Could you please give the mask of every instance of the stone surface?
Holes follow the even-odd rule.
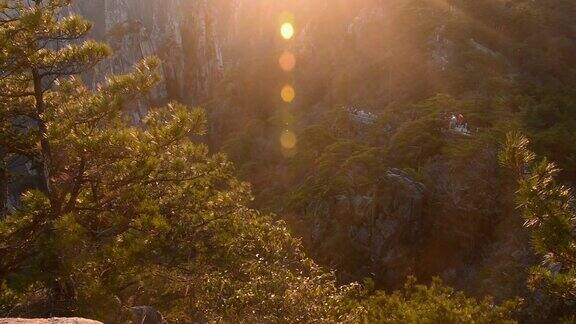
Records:
[[[391,169],[382,174],[374,188],[364,193],[352,197],[344,196],[338,197],[333,206],[320,201],[314,208],[314,216],[310,215],[314,222],[309,234],[308,245],[317,248],[322,246],[323,242],[329,241],[335,230],[342,227],[335,224],[345,224],[345,241],[363,258],[364,268],[355,270],[373,278],[379,283],[391,287],[401,286],[408,275],[413,275],[418,264],[421,238],[426,230],[425,217],[425,208],[427,201],[427,191],[425,186],[400,170],[396,169]]]
[[[209,93],[211,87],[221,74],[223,66],[222,48],[221,43],[226,40],[227,31],[222,31],[218,24],[222,20],[216,18],[216,6],[207,0],[192,1],[174,0],[79,0],[73,5],[72,12],[80,14],[96,24],[91,36],[107,43],[115,50],[113,56],[96,67],[96,71],[87,77],[94,85],[104,80],[106,75],[124,73],[130,70],[132,66],[143,58],[154,55],[162,59],[162,81],[152,94],[152,99],[161,100],[169,98],[189,102],[196,102]],[[236,9],[235,2],[228,5]]]
[[[371,271],[377,279],[391,286],[403,282],[406,277],[412,273],[417,262],[416,245],[422,226],[425,197],[425,189],[424,185],[412,179],[400,170],[390,169],[382,178],[376,188],[371,203],[364,204],[365,208],[355,209],[361,213],[358,225],[351,228],[350,232],[351,242],[355,244],[369,256]]]
[[[161,313],[160,313],[154,308],[150,306],[137,306],[131,308],[133,316],[132,323],[137,324],[161,324],[166,323]]]
[[[102,324],[102,322],[87,319],[79,318],[61,318],[39,319],[33,319],[11,318],[0,319],[0,324]]]

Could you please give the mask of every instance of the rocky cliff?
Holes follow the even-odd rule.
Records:
[[[163,62],[162,74],[163,80],[153,93],[151,98],[156,100],[177,99],[190,103],[196,103],[207,97],[211,87],[221,74],[223,63],[221,43],[227,39],[226,33],[218,28],[219,19],[214,18],[217,12],[215,6],[211,1],[203,0],[193,1],[169,0],[78,0],[73,5],[72,11],[81,15],[94,22],[92,37],[110,44],[114,51],[113,57],[99,65],[91,75],[87,76],[90,82],[95,84],[103,80],[107,74],[127,72],[136,62],[147,56],[155,55],[161,58]]]
[[[393,169],[386,172],[374,190],[373,199],[364,211],[360,213],[360,221],[350,229],[351,242],[368,256],[370,261],[370,269],[376,279],[385,283],[390,286],[402,284],[407,276],[411,275],[417,266],[418,258],[417,252],[419,239],[423,230],[423,210],[425,203],[425,186],[421,183],[415,181],[399,169]]]
[[[363,55],[383,57],[382,51],[373,51],[375,42],[383,41],[366,35],[376,35],[381,38],[404,36],[381,34],[381,30],[390,30],[389,22],[382,26],[382,22],[390,21],[385,5],[364,1],[354,3],[317,1],[312,5],[302,1],[286,4],[267,1],[229,0],[75,0],[71,11],[81,14],[94,23],[93,37],[111,45],[115,53],[112,58],[101,64],[88,78],[93,85],[102,81],[107,74],[125,72],[136,62],[149,55],[158,55],[163,61],[163,81],[153,94],[153,99],[177,99],[188,104],[202,104],[211,100],[214,89],[227,70],[243,63],[246,68],[256,60],[276,60],[267,57],[266,46],[270,45],[276,35],[278,19],[282,12],[290,12],[294,15],[298,32],[293,46],[299,59],[315,62],[309,58],[321,57],[322,61],[336,63],[342,59],[339,55],[343,55],[353,47]],[[341,36],[335,39],[325,33],[328,28]],[[350,57],[356,57],[358,53],[348,53]],[[328,11],[332,14],[328,16],[321,14]]]

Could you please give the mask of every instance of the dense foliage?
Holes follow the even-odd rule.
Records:
[[[511,312],[517,305],[512,301],[503,306],[495,307],[492,301],[488,299],[480,302],[450,288],[446,287],[436,278],[430,286],[416,285],[412,277],[406,284],[404,288],[390,295],[378,293],[365,302],[367,311],[363,316],[363,320],[367,323],[465,323],[469,322],[480,323],[514,323],[510,318]]]
[[[523,321],[548,322],[573,317],[575,298],[574,196],[569,186],[576,181],[576,48],[575,1],[428,0],[247,2],[249,15],[238,18],[240,29],[227,53],[234,57],[208,101],[209,125],[204,110],[175,102],[151,103],[148,95],[159,81],[157,58],[146,58],[125,75],[111,75],[97,84],[85,84],[82,77],[112,53],[108,45],[86,40],[92,24],[67,12],[71,0],[0,0],[0,316],[79,315],[113,323],[125,321],[132,306],[152,305],[173,322],[509,322],[515,317]],[[297,36],[288,46],[297,58],[296,70],[288,76],[277,68],[277,11],[288,7],[297,19]],[[281,102],[277,92],[288,81],[296,86],[296,99],[290,107]],[[286,129],[294,130],[296,147],[287,152],[278,141]],[[350,109],[371,111],[374,121],[365,124],[354,119]],[[450,117],[460,114],[467,125],[466,132],[454,131]],[[446,286],[436,277],[481,299],[475,299]],[[125,30],[111,29],[110,38],[120,41]],[[519,303],[501,302],[519,296],[525,300],[518,316]],[[509,132],[521,130],[532,139],[534,153],[525,137]],[[227,152],[228,156],[209,151],[209,145]],[[494,295],[502,306],[483,296]],[[536,161],[537,154],[553,160]]]
[[[287,78],[270,71],[273,62],[263,58],[276,56],[277,44],[265,34],[258,39],[260,47],[232,47],[238,55],[238,65],[229,67],[209,106],[219,133],[213,140],[239,165],[240,174],[254,184],[257,206],[282,214],[316,260],[337,269],[341,281],[359,280],[368,275],[381,287],[398,288],[398,279],[386,280],[390,273],[405,271],[427,280],[439,274],[449,283],[474,294],[493,295],[502,300],[519,294],[527,300],[525,318],[536,321],[554,321],[558,312],[550,310],[539,294],[526,290],[527,270],[538,260],[529,248],[529,237],[514,202],[515,181],[498,165],[498,152],[507,132],[519,129],[531,137],[536,152],[557,163],[559,183],[575,183],[575,93],[576,39],[574,35],[576,4],[570,0],[533,1],[461,0],[434,1],[420,0],[361,1],[306,4],[296,1],[288,6],[302,31],[289,47],[296,54],[297,67],[288,80],[296,85],[297,97],[289,109],[279,102],[278,91]],[[388,182],[388,170],[394,170],[423,186],[422,202],[414,203],[415,191],[390,199],[398,185]],[[261,8],[285,8],[280,4],[254,2],[253,14],[246,21],[262,19],[265,31],[273,32],[277,22]],[[277,135],[288,127],[296,131],[298,142],[296,153],[286,156],[279,147]],[[348,113],[349,107],[369,111],[379,116],[375,125],[358,125]],[[395,223],[379,229],[376,222],[386,218],[397,220],[416,212],[419,222],[404,230]],[[449,117],[462,114],[471,131],[468,137],[449,131]],[[396,259],[380,257],[379,252],[393,245]],[[251,32],[237,36],[247,42],[258,36]],[[383,239],[392,227],[399,238]]]
[[[80,17],[62,15],[68,0],[1,1],[0,40],[1,44],[0,118],[3,171],[2,184],[11,180],[13,161],[23,160],[32,164],[29,176],[38,181],[24,189],[15,206],[4,206],[0,227],[0,316],[84,316],[115,323],[126,321],[131,306],[152,305],[173,322],[355,322],[382,313],[380,303],[389,298],[399,313],[421,303],[445,302],[454,305],[465,302],[464,314],[476,314],[479,309],[490,318],[509,318],[510,314],[498,308],[488,308],[460,295],[451,303],[452,293],[435,283],[428,297],[410,296],[397,301],[398,295],[379,294],[373,303],[363,303],[360,285],[338,285],[333,273],[323,270],[303,253],[299,241],[292,237],[283,223],[248,207],[252,198],[249,185],[236,179],[233,167],[223,154],[211,154],[206,146],[193,140],[207,131],[202,109],[190,109],[176,102],[159,107],[149,107],[141,120],[131,113],[134,105],[146,105],[146,93],[157,83],[158,60],[151,58],[136,64],[133,72],[123,75],[112,75],[95,89],[86,86],[79,75],[107,57],[111,51],[104,44],[82,40],[92,26]],[[344,144],[333,146],[323,162],[325,173],[338,172],[333,160],[354,146]],[[370,149],[356,147],[357,155],[346,163],[350,169],[370,162]],[[464,310],[453,307],[428,311],[431,318],[457,318]],[[341,185],[339,179],[331,190]]]
[[[526,227],[530,229],[533,249],[542,259],[541,264],[532,268],[529,280],[529,284],[532,289],[540,289],[563,300],[565,309],[562,313],[574,315],[574,303],[576,296],[576,239],[575,234],[576,222],[575,199],[571,188],[561,185],[557,180],[559,171],[557,167],[546,159],[536,162],[536,156],[529,148],[529,139],[517,133],[510,133],[500,157],[503,164],[511,168],[518,178],[519,186],[517,195],[518,203],[523,212]]]
[[[88,32],[90,24],[78,17],[56,18],[69,1],[37,1],[32,7],[18,1],[3,5],[3,13],[9,16],[0,27],[3,44],[2,113],[2,146],[6,151],[4,162],[22,156],[38,164],[39,186],[25,192],[17,209],[0,222],[0,314],[7,316],[80,315],[120,323],[130,305],[152,304],[173,321],[279,321],[300,322],[313,320],[334,321],[346,314],[346,297],[355,286],[337,287],[331,274],[322,270],[302,254],[298,243],[283,226],[247,207],[251,197],[248,185],[234,179],[232,166],[222,154],[210,155],[206,146],[192,142],[192,137],[206,132],[203,112],[174,103],[158,108],[150,108],[146,117],[139,121],[132,120],[129,102],[143,97],[156,81],[157,59],[148,59],[137,65],[133,73],[111,77],[94,91],[87,88],[75,75],[105,57],[109,51],[106,46],[89,41],[53,48],[55,40],[76,40]]]

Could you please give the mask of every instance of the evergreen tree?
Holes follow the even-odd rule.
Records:
[[[576,217],[575,200],[572,189],[561,184],[557,179],[559,170],[554,164],[545,159],[538,161],[535,154],[529,149],[530,140],[518,133],[509,133],[500,156],[501,162],[512,169],[517,176],[519,188],[517,194],[518,203],[525,219],[525,226],[530,229],[532,236],[532,245],[536,253],[542,257],[542,264],[532,269],[529,280],[529,286],[534,289],[539,288],[564,300],[567,305],[573,305],[576,300]]]
[[[107,46],[93,41],[86,41],[77,44],[73,43],[86,35],[91,28],[91,24],[78,16],[69,16],[61,18],[64,9],[70,4],[70,0],[37,0],[31,1],[16,0],[0,2],[0,43],[2,47],[0,55],[0,98],[2,98],[2,112],[0,116],[0,145],[3,149],[0,153],[2,160],[0,166],[2,209],[5,213],[7,173],[6,168],[6,160],[13,154],[23,156],[33,163],[40,174],[40,187],[53,203],[58,199],[51,191],[52,148],[47,140],[48,125],[45,115],[47,110],[46,93],[51,88],[59,77],[78,74],[93,66],[108,55],[110,51]],[[38,143],[38,149],[32,147],[32,143]]]
[[[179,322],[206,321],[273,321],[308,322],[314,320],[336,321],[347,314],[347,296],[355,286],[337,287],[332,274],[323,271],[302,253],[298,241],[292,238],[282,224],[275,224],[270,218],[246,207],[252,199],[249,186],[235,179],[232,166],[222,154],[211,155],[205,145],[195,143],[191,138],[204,134],[206,128],[202,109],[189,109],[175,102],[161,108],[150,108],[148,115],[136,126],[130,116],[130,102],[142,98],[158,79],[156,59],[143,60],[130,74],[111,77],[95,91],[85,86],[77,75],[107,56],[110,50],[103,44],[80,40],[89,30],[90,24],[79,17],[63,15],[69,1],[59,0],[41,1],[2,1],[0,103],[1,147],[11,156],[22,156],[35,163],[41,180],[37,190],[30,190],[21,197],[21,206],[0,222],[0,315],[38,316],[77,315],[119,323],[129,307],[144,304],[155,306],[170,319]]]
[[[515,323],[511,316],[518,305],[518,301],[509,301],[500,306],[495,306],[489,298],[480,301],[466,296],[462,293],[446,286],[438,279],[434,279],[430,286],[417,285],[414,278],[410,278],[404,288],[391,294],[379,292],[362,303],[365,311],[362,316],[365,323]]]

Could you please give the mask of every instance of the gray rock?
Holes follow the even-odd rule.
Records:
[[[402,284],[408,275],[413,274],[413,270],[417,264],[417,247],[418,237],[423,225],[423,211],[425,200],[425,189],[424,185],[412,179],[401,170],[393,169],[387,171],[373,191],[372,197],[357,197],[351,200],[354,206],[347,208],[350,200],[340,199],[341,206],[336,209],[341,210],[343,214],[354,214],[355,222],[348,232],[351,243],[368,257],[370,272],[374,274],[377,280],[392,286]]]
[[[412,179],[400,170],[393,169],[388,171],[379,184],[375,193],[375,200],[370,222],[364,223],[365,229],[371,231],[371,239],[367,247],[372,261],[373,272],[384,282],[394,285],[403,283],[407,276],[412,274],[417,262],[417,244],[418,234],[422,230],[423,210],[425,199],[425,189],[424,185]]]
[[[133,324],[161,324],[166,323],[161,313],[160,313],[154,308],[150,306],[137,306],[131,308],[133,316],[132,321]]]
[[[34,319],[12,318],[5,318],[0,320],[0,324],[104,324],[101,322],[87,319],[79,318],[60,318],[38,319]]]
[[[222,43],[228,40],[229,31],[222,32],[219,25],[222,20],[215,18],[215,5],[206,0],[193,1],[173,0],[81,0],[73,3],[72,12],[80,14],[95,23],[92,37],[107,43],[114,49],[114,56],[97,66],[95,71],[85,77],[94,85],[105,80],[106,75],[124,73],[130,70],[134,64],[143,58],[154,55],[162,58],[162,80],[159,86],[154,89],[151,99],[158,100],[177,98],[186,102],[196,102],[202,97],[206,96],[220,75],[223,65]],[[141,113],[145,113],[145,107],[139,108]]]

